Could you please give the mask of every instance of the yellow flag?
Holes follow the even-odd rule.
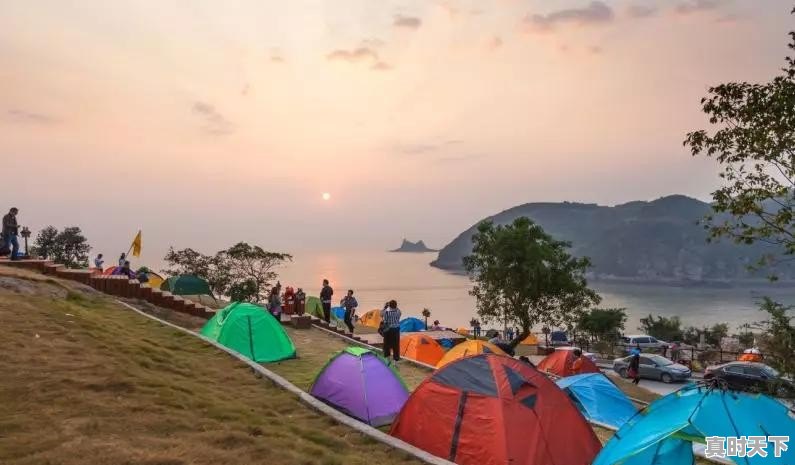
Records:
[[[139,257],[140,255],[142,242],[142,238],[141,231],[139,230],[132,243],[131,247],[132,251],[132,255],[135,257]]]

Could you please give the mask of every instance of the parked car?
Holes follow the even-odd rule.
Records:
[[[706,367],[704,379],[712,379],[716,378],[725,381],[730,389],[753,392],[762,392],[775,395],[779,397],[795,397],[795,383],[791,380],[784,378],[773,368],[762,363],[737,361],[714,366]]]
[[[688,367],[674,362],[664,357],[654,354],[640,354],[639,372],[640,378],[646,379],[659,380],[668,383],[676,381],[686,381],[691,377],[692,373]],[[631,357],[622,357],[614,360],[613,369],[618,374],[623,377],[627,377],[628,368]]]
[[[629,335],[621,337],[619,344],[629,347],[639,347],[642,349],[664,349],[668,348],[668,343],[647,335]]]

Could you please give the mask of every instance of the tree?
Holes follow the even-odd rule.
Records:
[[[190,248],[179,250],[170,247],[164,259],[168,263],[169,267],[162,270],[165,274],[172,276],[183,275],[193,275],[201,278],[207,281],[210,288],[213,293],[219,295],[225,295],[229,294],[231,283],[231,277],[220,253],[213,256],[205,255]]]
[[[424,308],[422,312],[422,316],[424,317],[425,327],[426,330],[428,330],[428,319],[431,315],[431,311],[429,309],[425,308]]]
[[[46,257],[57,263],[65,265],[68,268],[82,268],[88,266],[88,255],[91,249],[86,237],[82,233],[81,228],[74,226],[65,228],[59,232],[58,229],[52,226],[47,226],[38,233],[35,240],[34,251],[34,255]]]
[[[627,317],[625,308],[609,308],[603,309],[599,308],[595,308],[581,315],[578,324],[578,328],[590,336],[593,341],[612,341],[617,339],[624,327]]]
[[[715,346],[720,347],[722,339],[728,336],[729,328],[727,323],[719,323],[714,325],[706,331],[706,340],[707,343]]]
[[[646,334],[665,341],[669,342],[683,339],[683,333],[681,327],[681,321],[678,316],[667,317],[650,315],[639,320],[641,325],[639,329]]]
[[[232,283],[237,284],[239,289],[243,282],[245,287],[249,292],[246,300],[258,302],[266,299],[270,291],[270,283],[278,276],[274,269],[285,261],[292,261],[292,256],[288,254],[275,252],[268,252],[258,246],[254,246],[241,242],[219,253],[223,264],[229,271]]]
[[[715,158],[722,167],[721,177],[725,184],[712,194],[715,215],[707,217],[706,226],[712,238],[728,237],[741,244],[768,243],[775,254],[781,252],[791,260],[795,257],[795,130],[795,58],[788,57],[782,74],[763,84],[736,82],[711,87],[701,102],[703,111],[709,116],[709,122],[718,128],[712,133],[702,130],[689,133],[684,143],[694,155],[704,155]],[[758,265],[769,265],[776,261],[774,253],[760,257]],[[790,32],[789,48],[795,51],[795,32]]]
[[[789,314],[795,307],[781,305],[766,296],[760,304],[760,309],[768,314],[769,319],[764,323],[768,330],[760,336],[761,341],[760,346],[767,362],[786,375],[795,375],[795,328],[792,323],[795,317]]]
[[[50,225],[39,231],[35,240],[33,249],[31,254],[34,256],[40,256],[46,258],[48,258],[52,256],[56,246],[56,239],[58,235],[58,229]]]
[[[601,299],[594,291],[588,288],[584,275],[590,264],[588,258],[573,258],[567,251],[571,244],[555,240],[543,231],[541,227],[525,217],[519,217],[510,225],[496,226],[490,221],[482,222],[473,238],[472,254],[464,258],[464,266],[474,284],[470,294],[475,297],[478,315],[487,322],[514,324],[522,330],[510,344],[514,347],[528,336],[533,326],[543,323],[553,326],[574,322],[588,308],[599,303]]]

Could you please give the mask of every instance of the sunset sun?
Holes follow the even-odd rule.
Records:
[[[322,193],[322,199],[325,201],[329,201],[331,197],[331,194],[327,192],[323,192],[325,193]]]

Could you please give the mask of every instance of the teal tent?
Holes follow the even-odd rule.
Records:
[[[296,349],[283,327],[274,317],[263,308],[249,303],[233,303],[216,313],[214,317],[205,324],[201,331],[202,335],[219,343],[257,362],[273,362],[295,357]]]
[[[602,373],[585,373],[577,375],[569,376],[558,379],[556,383],[562,390],[566,392],[580,411],[589,421],[602,424],[612,428],[618,429],[638,412],[628,397]]]
[[[175,295],[206,295],[213,296],[207,281],[196,276],[190,275],[171,276],[161,284],[160,289]]]
[[[795,437],[795,419],[790,415],[786,406],[765,395],[742,393],[691,384],[654,402],[623,425],[604,447],[592,465],[690,465],[694,464],[693,443],[705,444],[707,437],[759,437],[782,436]],[[773,457],[773,444],[767,444],[768,456],[736,457],[730,458],[741,465],[782,465],[795,463],[795,447],[791,447],[778,458]]]

